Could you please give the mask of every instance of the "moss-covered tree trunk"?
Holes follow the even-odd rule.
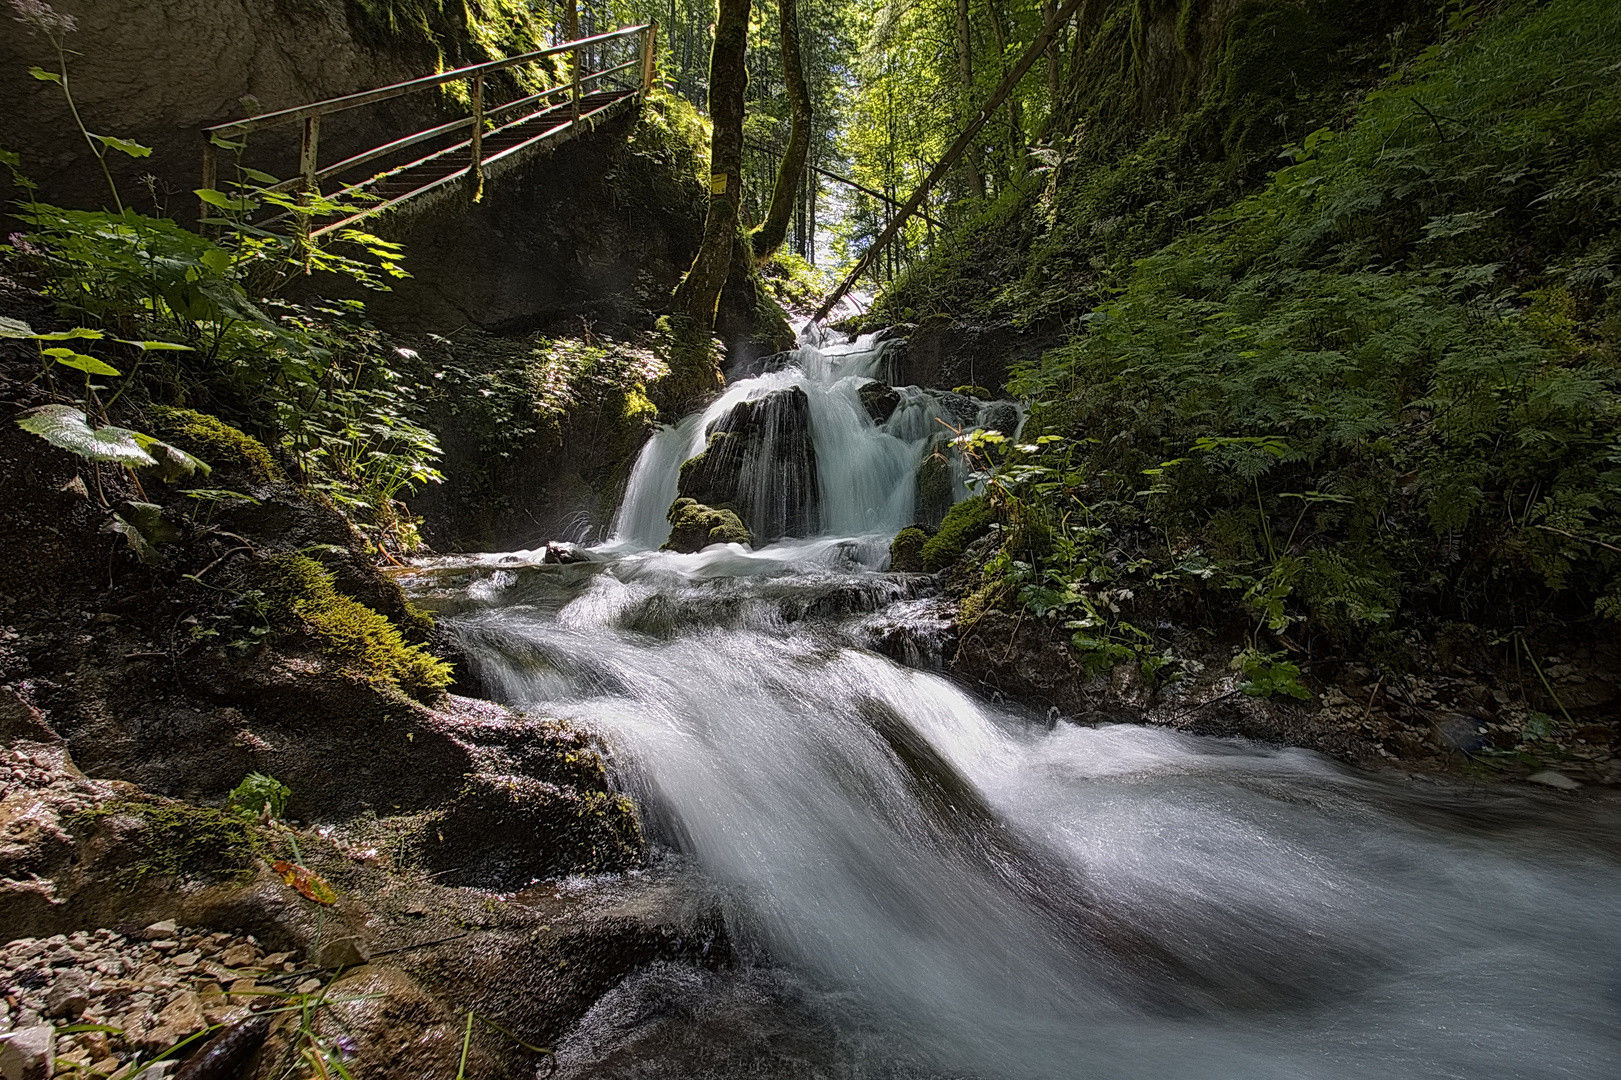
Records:
[[[702,242],[689,270],[675,290],[672,301],[674,315],[686,321],[692,330],[705,333],[714,326],[716,306],[728,276],[733,244],[738,229],[742,166],[744,101],[747,78],[745,59],[751,0],[720,0],[710,67],[709,110],[713,125],[711,152],[710,202]]]
[[[784,79],[791,110],[791,129],[789,141],[778,172],[770,205],[763,224],[753,235],[753,254],[761,262],[774,254],[784,242],[804,175],[811,134],[812,107],[801,59],[797,0],[779,0],[779,11]]]

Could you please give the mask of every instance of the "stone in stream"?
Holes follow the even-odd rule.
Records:
[[[753,544],[753,538],[736,513],[729,509],[717,509],[697,502],[690,498],[678,498],[669,511],[669,519],[672,525],[671,536],[662,547],[666,550],[687,553],[695,552],[715,543],[732,543]]]
[[[858,395],[864,409],[875,424],[883,424],[893,415],[901,400],[901,394],[893,387],[877,381],[869,381],[858,388]]]
[[[681,465],[677,499],[688,499],[709,509],[733,512],[752,535],[753,542],[763,544],[785,537],[813,536],[820,530],[820,499],[816,456],[810,435],[808,398],[800,387],[790,387],[739,403],[710,427],[706,449]],[[672,543],[673,550],[690,550],[686,546]],[[676,507],[671,506],[671,521],[675,520]]]

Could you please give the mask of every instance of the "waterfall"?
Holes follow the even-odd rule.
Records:
[[[805,395],[820,503],[816,536],[891,535],[915,520],[918,468],[927,454],[956,431],[992,423],[1016,428],[1020,413],[1008,402],[988,402],[911,387],[897,388],[900,403],[884,421],[874,420],[861,400],[861,388],[885,374],[887,354],[899,344],[867,335],[850,344],[805,344],[785,355],[780,369],[736,382],[702,412],[656,432],[635,462],[619,513],[614,518],[609,551],[658,548],[670,534],[666,511],[678,495],[682,464],[706,451],[711,435],[740,404],[796,390]],[[959,467],[950,479],[957,499],[968,493]]]

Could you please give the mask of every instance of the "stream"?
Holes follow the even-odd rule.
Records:
[[[420,601],[454,623],[492,696],[514,707],[564,718],[599,737],[618,785],[636,800],[659,857],[682,867],[721,895],[740,965],[715,972],[663,964],[636,975],[605,997],[557,1050],[560,1077],[1182,1078],[1621,1077],[1621,871],[1614,814],[1567,797],[1355,771],[1314,753],[1128,725],[1088,726],[985,700],[939,673],[945,610],[928,576],[887,573],[889,537],[912,520],[917,467],[943,426],[985,421],[989,403],[970,421],[960,402],[909,389],[883,424],[864,412],[857,388],[884,370],[884,346],[865,340],[850,346],[801,347],[779,370],[733,383],[711,408],[655,435],[636,464],[612,538],[569,565],[548,564],[542,550],[435,559],[410,585]],[[807,394],[821,500],[821,536],[679,554],[660,551],[681,462],[704,448],[705,429],[737,402],[792,386]]]

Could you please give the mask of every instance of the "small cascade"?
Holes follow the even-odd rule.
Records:
[[[608,550],[644,550],[661,546],[670,536],[668,509],[679,496],[736,511],[761,546],[787,537],[891,535],[913,522],[936,525],[952,503],[966,495],[965,470],[948,444],[958,432],[988,426],[1014,435],[1023,415],[1013,402],[983,400],[953,392],[886,386],[879,377],[888,369],[887,358],[902,343],[868,334],[847,345],[809,334],[800,347],[775,359],[772,371],[735,382],[706,409],[656,433],[636,461]]]

